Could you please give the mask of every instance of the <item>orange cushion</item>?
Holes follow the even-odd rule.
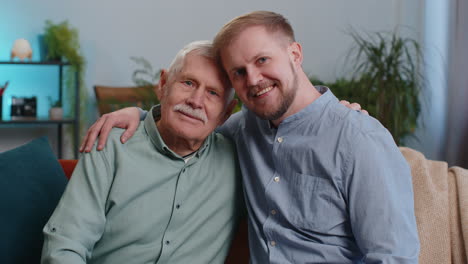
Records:
[[[75,168],[78,161],[79,160],[70,160],[60,159],[59,161],[68,179],[70,178],[74,169]]]

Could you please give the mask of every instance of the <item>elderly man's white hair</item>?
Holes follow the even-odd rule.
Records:
[[[216,65],[216,61],[212,51],[213,46],[211,41],[207,40],[201,40],[199,41],[195,41],[188,44],[177,53],[174,59],[170,65],[168,70],[169,78],[175,77],[179,73],[181,72],[183,67],[185,58],[188,54],[193,52],[206,58],[213,61]],[[227,103],[231,102],[234,97],[234,89],[231,87],[228,88],[228,93],[226,93],[226,101]],[[230,83],[226,76],[226,81],[223,80],[223,83],[227,83],[230,87]],[[221,69],[220,71],[222,74],[223,72]]]

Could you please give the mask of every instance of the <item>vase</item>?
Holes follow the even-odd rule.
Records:
[[[63,108],[59,107],[53,107],[49,109],[49,118],[52,120],[61,120],[63,117]]]

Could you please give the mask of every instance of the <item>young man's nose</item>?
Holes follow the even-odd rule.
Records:
[[[247,76],[246,75],[247,86],[253,86],[258,85],[258,84],[263,78],[259,70],[255,69],[256,68],[252,68],[245,71]]]

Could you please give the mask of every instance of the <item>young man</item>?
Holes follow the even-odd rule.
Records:
[[[341,105],[329,89],[325,87],[314,87],[308,79],[301,66],[303,58],[301,46],[295,40],[292,28],[284,17],[273,12],[257,11],[238,17],[227,23],[215,37],[214,46],[218,61],[228,75],[233,87],[246,108],[231,117],[218,131],[233,139],[236,145],[243,178],[249,221],[249,242],[252,263],[418,263],[419,244],[414,213],[412,183],[409,167],[386,129],[376,120],[366,115],[362,115]],[[105,117],[90,130],[87,140],[94,142],[100,127],[107,129],[117,123],[113,121],[122,113],[136,117],[135,110],[128,109]],[[117,125],[133,128],[137,122],[128,120]],[[85,140],[86,150],[91,144]],[[104,129],[100,135],[106,138]]]
[[[193,42],[180,51],[168,71],[163,71],[157,93],[162,105],[154,107],[141,124],[133,137],[124,146],[119,142],[120,130],[112,131],[105,151],[94,151],[82,155],[64,194],[58,206],[44,229],[45,239],[43,248],[42,263],[224,263],[240,214],[243,210],[242,195],[239,171],[234,147],[231,142],[219,134],[212,133],[215,128],[224,122],[230,114],[235,103],[232,99],[233,91],[225,77],[219,70],[212,57],[211,42]]]

